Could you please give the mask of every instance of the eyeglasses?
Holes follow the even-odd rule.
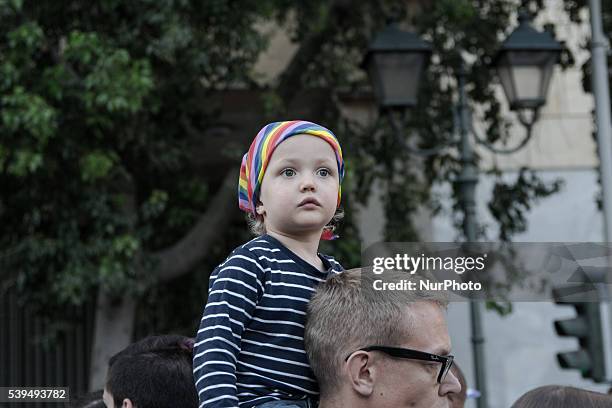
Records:
[[[437,383],[441,383],[445,378],[453,364],[454,356],[451,355],[443,356],[405,348],[390,347],[384,346],[368,346],[355,351],[379,351],[393,357],[400,358],[419,360],[423,361],[438,362],[442,364],[440,371],[437,378]],[[354,352],[345,357],[347,362],[349,358]]]

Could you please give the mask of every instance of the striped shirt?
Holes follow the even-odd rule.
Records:
[[[319,254],[327,272],[321,272],[288,249],[276,239],[268,235],[262,235],[235,249],[226,260],[213,271],[210,278],[208,299],[196,338],[194,350],[194,375],[201,408],[238,407],[242,408],[251,407],[279,399],[297,399],[318,395],[318,387],[304,351],[303,336],[307,305],[317,285],[325,279],[329,273],[342,271],[342,266],[331,257]]]

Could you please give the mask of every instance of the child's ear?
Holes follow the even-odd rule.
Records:
[[[265,208],[262,202],[260,201],[259,200],[256,206],[256,213],[259,215],[263,216],[265,213]]]

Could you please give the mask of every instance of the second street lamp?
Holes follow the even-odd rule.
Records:
[[[519,26],[504,42],[493,61],[498,76],[511,109],[517,111],[519,119],[529,130],[538,119],[539,110],[546,102],[546,96],[555,64],[559,61],[562,47],[553,37],[550,33],[535,30],[531,25],[531,20],[527,14],[519,13]],[[523,110],[531,110],[533,114],[528,118],[523,114]]]
[[[526,13],[520,13],[519,18],[519,26],[504,42],[494,59],[494,64],[511,110],[519,110],[530,109],[537,113],[538,109],[545,104],[547,92],[555,65],[558,61],[562,50],[561,44],[555,40],[550,33],[537,31],[530,25],[530,19]]]
[[[494,147],[483,137],[479,136],[473,126],[470,117],[465,88],[466,75],[463,60],[455,73],[458,87],[456,132],[460,136],[431,149],[424,150],[412,148],[408,143],[401,116],[396,116],[397,111],[415,106],[421,73],[417,71],[424,68],[432,48],[413,33],[402,31],[392,24],[376,36],[369,49],[365,61],[379,106],[391,122],[395,137],[409,154],[426,155],[435,154],[450,146],[458,148],[462,170],[454,182],[458,185],[461,207],[464,215],[463,230],[466,241],[473,242],[477,240],[475,189],[478,179],[478,169],[475,163],[473,143],[470,137],[471,133],[475,142],[496,153],[507,154],[518,151],[529,141],[534,123],[538,119],[539,109],[545,104],[547,91],[555,64],[561,51],[561,45],[548,33],[537,32],[532,26],[526,14],[521,14],[519,26],[502,45],[495,59],[496,67],[511,109],[517,111],[521,124],[526,128],[526,134],[519,144],[511,148]],[[481,304],[473,299],[470,303],[471,326],[476,386],[482,393],[477,401],[478,408],[487,408],[487,399],[484,354],[484,340],[481,323]],[[525,110],[531,111],[531,115],[525,116]],[[403,73],[398,71],[405,66]]]

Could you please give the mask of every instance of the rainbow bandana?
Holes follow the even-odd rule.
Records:
[[[341,185],[344,175],[344,164],[340,145],[335,135],[326,128],[311,122],[295,120],[293,121],[273,122],[263,127],[253,141],[248,151],[243,157],[240,171],[238,193],[239,206],[241,210],[256,215],[256,207],[261,185],[267,166],[276,147],[289,137],[300,134],[307,134],[322,138],[332,147],[336,156],[339,174],[339,181]],[[341,200],[341,188],[338,190],[338,207]]]

